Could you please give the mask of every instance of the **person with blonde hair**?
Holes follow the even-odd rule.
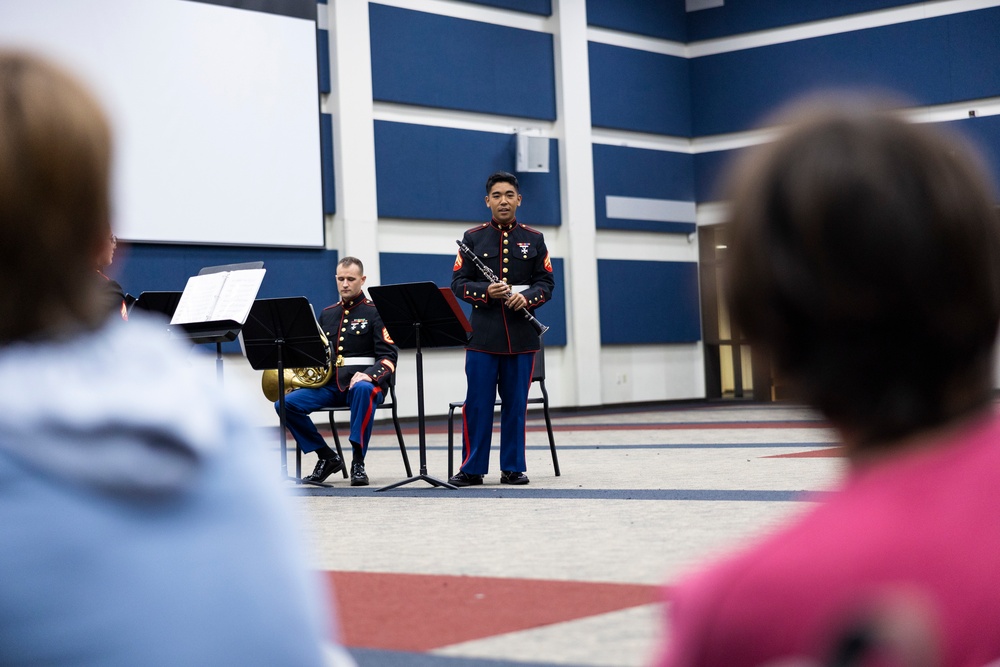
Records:
[[[301,558],[298,538],[275,474],[263,464],[263,446],[238,405],[189,365],[187,350],[164,337],[162,325],[137,321],[121,327],[119,313],[108,313],[104,282],[94,269],[94,258],[110,237],[109,177],[112,159],[111,131],[99,103],[71,74],[34,54],[0,49],[0,245],[6,252],[0,267],[0,385],[5,389],[0,424],[0,661],[4,665],[296,665],[353,664],[336,643],[331,619]]]
[[[823,414],[839,435],[849,463],[845,478],[810,510],[745,551],[687,579],[668,591],[670,634],[658,664],[664,667],[747,667],[760,665],[877,664],[980,666],[1000,658],[1000,591],[996,563],[1000,547],[1000,423],[992,403],[993,354],[1000,318],[1000,226],[990,185],[964,143],[934,125],[909,123],[873,104],[843,96],[803,103],[776,119],[781,137],[748,153],[728,179],[732,237],[727,278],[732,314],[754,346],[770,355],[777,374],[793,383],[800,398]],[[833,659],[852,642],[856,650],[849,663]],[[904,643],[885,627],[909,627]]]

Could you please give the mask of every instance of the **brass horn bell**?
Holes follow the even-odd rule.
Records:
[[[327,350],[327,363],[325,367],[321,366],[283,369],[285,394],[297,388],[316,388],[324,386],[332,377],[335,369],[329,347],[328,340],[323,336],[323,342]],[[279,399],[279,392],[278,373],[276,369],[263,370],[261,383],[263,394],[269,401],[274,402]]]

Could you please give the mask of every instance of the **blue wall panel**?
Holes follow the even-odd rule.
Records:
[[[379,217],[477,222],[489,220],[490,213],[485,203],[485,183],[490,174],[498,170],[513,172],[516,158],[516,139],[514,135],[436,127],[384,121],[375,121],[375,141],[378,211]],[[560,205],[558,147],[555,139],[550,141],[550,172],[517,174],[523,199],[517,218],[532,226],[559,225],[561,218]]]
[[[450,287],[453,267],[458,249],[454,255],[436,255],[401,253],[380,253],[380,261],[383,285],[415,282],[431,281],[440,287]],[[549,347],[566,344],[567,336],[564,276],[564,266],[562,258],[551,258],[556,287],[551,301],[535,311],[536,318],[551,328],[544,335],[544,344]],[[467,318],[471,318],[471,307],[460,301]]]
[[[996,194],[1000,195],[1000,116],[986,116],[941,123],[942,129],[955,133],[965,138],[982,159]],[[694,166],[696,189],[696,202],[720,201],[724,193],[720,191],[722,180],[731,162],[739,159],[740,154],[751,149],[737,149],[703,153],[694,155]]]
[[[601,344],[629,344],[686,343],[699,341],[701,337],[697,262],[667,262],[612,260],[598,260],[598,273],[601,337]]]
[[[551,0],[465,0],[466,2],[506,9],[510,9],[523,12],[545,16],[551,16]]]
[[[687,17],[683,1],[665,2],[661,0],[586,0],[587,21],[589,25],[681,42],[687,42]]]
[[[317,29],[317,56],[318,62],[319,92],[329,94],[331,91],[330,50],[329,31],[322,29]]]
[[[287,249],[244,247],[212,247],[144,244],[123,245],[116,257],[110,271],[121,283],[125,291],[137,296],[143,291],[182,291],[188,278],[197,274],[203,267],[263,260],[266,273],[259,294],[261,298],[293,296],[306,296],[317,310],[339,300],[335,282],[337,252],[317,249]]]
[[[724,186],[722,180],[729,165],[744,149],[713,151],[694,155],[694,170],[696,201],[700,203],[720,200],[724,196],[720,189]]]
[[[780,27],[919,3],[919,0],[853,0],[849,2],[804,2],[800,0],[725,0],[724,6],[720,7],[690,12],[687,19],[688,41],[696,41]]]
[[[994,189],[994,196],[1000,196],[1000,116],[988,116],[943,123],[944,128],[964,136],[978,153],[989,173]]]
[[[695,231],[695,223],[615,219],[607,217],[606,196],[618,196],[695,202],[695,194],[692,156],[688,154],[596,144],[593,147],[596,227],[601,228],[624,229],[689,233]]]
[[[766,113],[793,97],[821,88],[870,87],[895,90],[913,99],[914,105],[931,105],[1000,95],[1000,68],[984,65],[1000,61],[1000,7],[961,14],[692,59],[691,64],[693,127],[695,136],[741,131],[758,123]]]
[[[692,92],[688,61],[682,58],[592,42],[589,44],[590,84],[592,124],[596,126],[687,137],[691,135],[690,101]]]
[[[182,291],[189,277],[196,275],[203,267],[263,260],[266,273],[258,294],[259,298],[306,296],[318,314],[325,307],[339,300],[335,279],[338,256],[336,251],[309,249],[286,249],[243,247],[216,247],[140,244],[120,245],[109,274],[117,279],[127,293],[137,296],[144,291]],[[225,352],[239,352],[238,342],[224,344]]]
[[[323,214],[336,214],[336,208],[335,169],[334,165],[332,116],[328,114],[320,114],[321,165],[321,170],[323,205]]]
[[[370,9],[373,96],[377,100],[434,107],[552,120],[556,118],[553,45],[553,35],[391,7],[372,3]]]

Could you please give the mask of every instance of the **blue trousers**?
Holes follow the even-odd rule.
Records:
[[[309,414],[315,411],[330,407],[350,406],[350,441],[361,445],[364,457],[372,432],[375,410],[384,400],[384,394],[380,386],[362,380],[345,392],[337,388],[334,383],[318,388],[300,388],[286,395],[285,401],[286,417],[286,426],[303,452],[312,452],[326,446],[326,441],[319,433]],[[279,402],[274,403],[276,411],[280,410]]]
[[[500,461],[502,471],[526,472],[525,449],[525,432],[527,401],[534,361],[534,352],[510,355],[486,353],[468,350],[466,356],[467,395],[463,409],[463,462],[460,469],[469,474],[482,475],[488,472],[494,417],[495,399],[498,392],[501,400]]]

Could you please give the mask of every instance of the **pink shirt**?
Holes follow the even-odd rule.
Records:
[[[792,657],[825,657],[833,628],[843,627],[846,617],[889,589],[917,590],[932,610],[946,666],[980,667],[1000,657],[1000,418],[979,417],[940,442],[852,470],[842,486],[804,516],[756,546],[689,579],[668,593],[670,628],[668,644],[658,663],[662,667],[729,667],[754,666]]]

